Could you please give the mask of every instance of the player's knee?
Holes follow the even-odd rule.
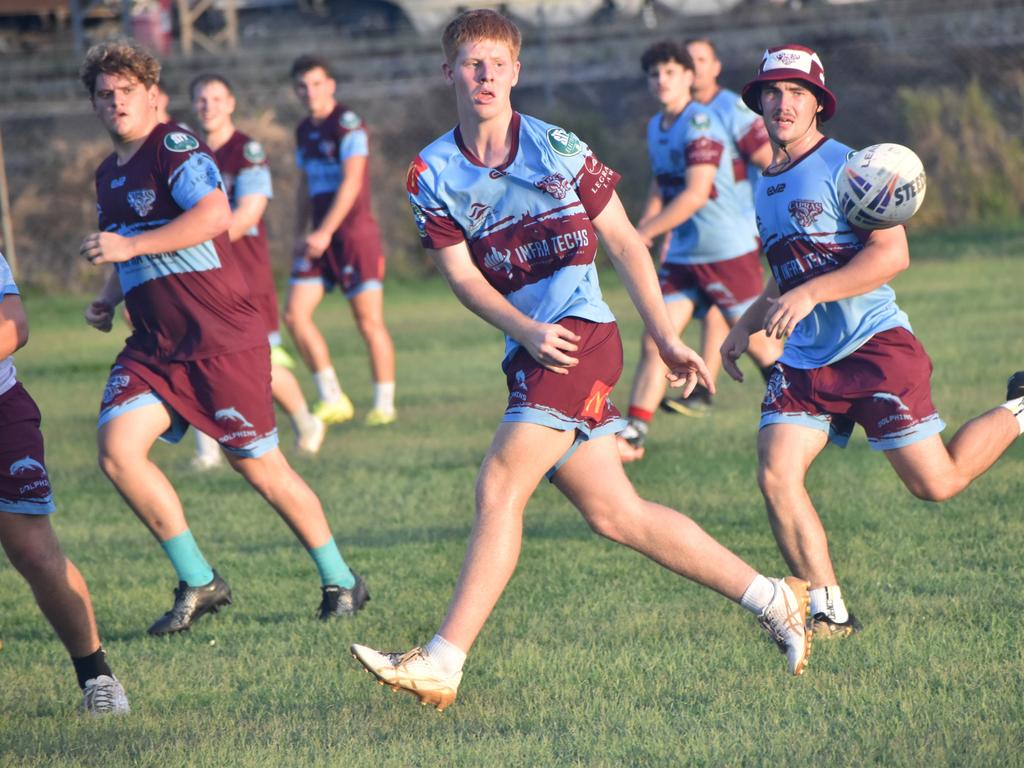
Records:
[[[98,454],[98,464],[102,472],[110,479],[115,481],[120,477],[124,476],[126,471],[127,459],[122,453],[115,450],[110,446],[105,445],[101,445]]]
[[[36,579],[52,573],[64,563],[64,555],[47,538],[35,536],[23,536],[12,542],[5,542],[5,550],[12,565],[23,577],[31,583]]]
[[[593,532],[602,537],[617,543],[625,543],[633,539],[632,533],[635,529],[641,511],[637,505],[644,503],[638,499],[621,499],[615,500],[607,499],[588,504],[580,509],[582,515]]]
[[[925,501],[938,502],[949,500],[958,494],[967,485],[958,476],[945,477],[903,478],[905,485],[915,497]]]
[[[763,460],[759,463],[758,474],[758,484],[763,495],[767,498],[772,498],[782,496],[803,485],[803,477],[801,473],[794,472],[791,467],[787,467],[777,461]]]

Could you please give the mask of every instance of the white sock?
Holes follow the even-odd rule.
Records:
[[[810,590],[810,613],[812,617],[818,614],[824,614],[837,623],[843,623],[848,620],[849,614],[842,597],[839,585],[830,585]]]
[[[329,367],[314,373],[313,376],[321,402],[336,402],[340,400],[342,395],[342,389],[336,373],[333,367]]]
[[[304,400],[301,407],[294,411],[288,414],[295,432],[299,434],[307,434],[313,427],[314,418],[309,410],[308,406]]]
[[[771,602],[775,593],[775,584],[765,576],[758,574],[746,589],[740,601],[741,606],[756,614],[760,614]]]
[[[395,382],[391,382],[374,383],[374,409],[387,413],[394,411]]]
[[[1003,403],[1002,407],[1006,408],[1014,416],[1018,423],[1019,430],[1019,434],[1024,434],[1024,397],[1020,397]]]
[[[195,434],[196,450],[196,456],[203,459],[213,461],[219,461],[221,457],[221,453],[219,443],[213,438],[197,429],[193,429]]]
[[[462,670],[467,654],[438,634],[433,637],[424,647],[423,650],[445,677],[453,675]]]

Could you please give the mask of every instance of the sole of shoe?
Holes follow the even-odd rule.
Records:
[[[368,674],[375,679],[379,685],[388,687],[394,692],[404,692],[415,696],[423,706],[433,706],[438,712],[442,712],[455,701],[457,693],[449,688],[438,690],[418,690],[411,685],[403,685],[398,681],[384,677],[369,666],[354,650],[349,650],[352,656]]]
[[[809,582],[792,576],[788,576],[783,579],[793,592],[798,604],[798,609],[805,627],[808,623],[810,606]],[[799,659],[792,672],[793,676],[801,676],[808,662],[811,652],[812,640],[814,634],[812,630],[805,630],[805,647],[803,657]]]

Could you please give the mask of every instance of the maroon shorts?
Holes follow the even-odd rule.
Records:
[[[55,509],[44,459],[44,441],[40,430],[41,416],[38,408],[32,398],[20,383],[16,384],[0,396],[0,512],[40,515],[52,513]]]
[[[768,383],[761,413],[760,427],[775,424],[795,424],[827,432],[831,440],[842,447],[846,445],[855,424],[860,424],[864,429],[871,447],[877,450],[889,450],[906,446],[941,432],[945,425],[931,400],[930,381],[932,362],[920,342],[906,328],[898,327],[878,333],[853,353],[830,365],[814,369],[797,369],[778,362]]]
[[[509,398],[503,421],[536,423],[562,431],[576,430],[585,438],[617,433],[624,425],[621,415],[610,399],[610,393],[621,375],[623,362],[621,341],[616,322],[596,323],[574,317],[567,317],[556,322],[580,336],[579,349],[574,355],[580,362],[566,374],[556,374],[546,369],[522,347],[513,356],[506,367]]]
[[[190,424],[218,441],[224,450],[241,457],[258,457],[277,446],[278,441],[270,387],[270,356],[268,346],[264,345],[245,350],[192,361],[145,362],[121,353],[113,366],[103,395],[98,426],[139,407],[160,402],[171,411],[172,427],[160,437],[168,442],[175,443],[181,439]]]
[[[321,283],[328,291],[338,284],[346,297],[350,298],[367,289],[382,289],[385,269],[385,262],[379,229],[375,221],[369,221],[350,228],[343,228],[335,233],[328,248],[320,258],[311,260],[301,256],[294,260],[290,284]]]
[[[661,289],[666,302],[687,299],[695,304],[695,316],[700,317],[713,305],[718,306],[726,317],[732,320],[737,320],[764,289],[764,273],[759,251],[753,251],[741,256],[724,261],[702,264],[681,264],[665,263],[659,270]]]

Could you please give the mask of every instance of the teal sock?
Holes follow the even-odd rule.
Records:
[[[191,587],[197,587],[210,583],[214,578],[212,569],[200,551],[190,530],[186,529],[183,533],[160,543],[177,573],[179,579]]]
[[[323,586],[336,585],[346,588],[352,588],[356,582],[355,577],[343,559],[333,537],[327,543],[319,547],[308,550],[317,568]]]

